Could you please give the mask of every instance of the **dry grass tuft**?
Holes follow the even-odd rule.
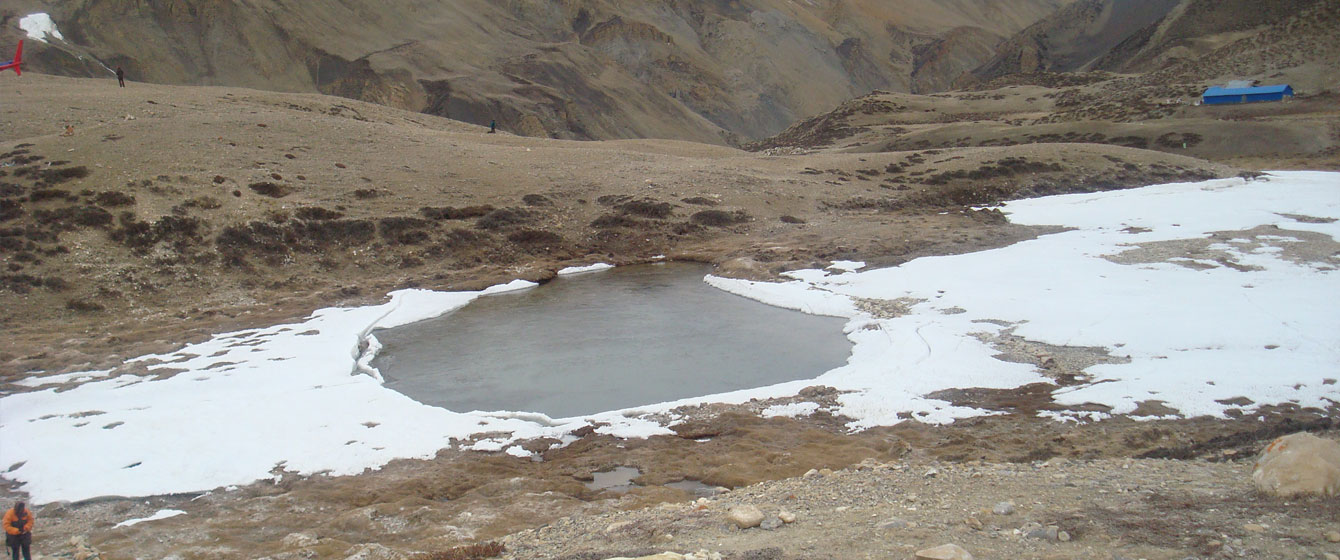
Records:
[[[505,551],[505,547],[500,543],[492,542],[455,547],[447,550],[422,554],[415,560],[470,560],[495,557],[500,555]]]

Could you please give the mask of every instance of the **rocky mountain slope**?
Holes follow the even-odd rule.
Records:
[[[1229,44],[1260,35],[1292,19],[1325,24],[1326,16],[1319,11],[1333,10],[1337,3],[1323,0],[1227,0],[1081,0],[1030,26],[1001,45],[991,60],[960,80],[960,84],[985,82],[1016,73],[1063,72],[1099,70],[1126,73],[1150,72],[1185,63],[1196,63]]]
[[[132,80],[169,84],[225,85],[294,92],[323,92],[485,125],[495,118],[506,130],[526,135],[582,139],[657,137],[720,143],[772,135],[798,120],[875,89],[931,91],[942,88],[989,56],[997,43],[1070,1],[1026,0],[1004,3],[981,0],[814,1],[750,0],[623,2],[604,0],[481,0],[312,3],[274,0],[239,3],[192,0],[80,0],[52,6],[35,0],[14,0],[4,9],[0,44],[17,39],[16,17],[34,11],[50,11],[69,43],[53,45],[29,44],[29,69],[72,76],[108,76],[105,66],[123,66]]]
[[[1335,101],[1340,91],[1340,44],[1333,39],[1340,34],[1340,2],[1302,2],[1289,9],[1293,15],[1226,36],[1215,34],[1203,44],[1219,44],[1216,49],[1182,60],[1168,58],[1160,69],[1130,76],[1099,71],[1073,73],[1049,72],[1007,74],[965,91],[926,95],[879,92],[844,103],[834,111],[803,121],[776,137],[751,145],[755,149],[791,149],[860,152],[1067,142],[1107,143],[1183,154],[1247,166],[1340,169],[1340,112]],[[1298,95],[1287,102],[1213,107],[1197,105],[1204,88],[1230,80],[1242,80],[1292,84]],[[1194,4],[1184,4],[1164,19],[1162,38],[1180,27],[1167,22],[1183,21]]]

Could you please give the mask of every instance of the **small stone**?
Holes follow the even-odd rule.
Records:
[[[609,524],[604,530],[604,534],[612,534],[620,530],[633,525],[633,521],[620,521]]]
[[[788,524],[796,522],[796,515],[786,510],[781,510],[778,514],[778,518],[783,522]]]
[[[1005,501],[996,504],[991,511],[997,515],[1012,515],[1016,510],[1014,503],[1011,501]]]
[[[983,523],[975,517],[969,517],[965,520],[965,524],[975,530],[982,530],[984,527]]]
[[[1069,542],[1072,537],[1068,532],[1064,531],[1058,531],[1058,540],[1061,542]]]
[[[830,476],[834,473],[832,469],[825,468],[818,471],[820,475],[825,476]]]
[[[895,517],[882,521],[875,526],[880,529],[902,529],[910,527],[911,523],[903,519]]]
[[[741,529],[746,529],[759,526],[763,521],[765,517],[761,510],[757,507],[752,505],[743,505],[732,508],[727,515],[727,519]]]
[[[1028,531],[1025,536],[1032,539],[1055,541],[1059,539],[1059,528],[1055,526],[1047,526],[1045,527],[1041,527]]]
[[[1340,531],[1331,531],[1325,534],[1325,538],[1328,542],[1335,543],[1340,543]]]
[[[923,476],[926,478],[933,478],[939,475],[939,469],[932,468],[925,472]]]
[[[846,512],[849,508],[849,506],[840,506],[834,509],[834,511],[839,513]]]
[[[820,472],[816,469],[809,469],[803,476],[806,478],[814,478],[820,476]]]
[[[774,530],[782,526],[784,522],[776,516],[770,517],[763,520],[759,526],[762,530]]]
[[[1340,560],[1340,556],[1335,555],[1337,554],[1329,553],[1324,553],[1323,556],[1325,560]]]
[[[1250,533],[1255,533],[1259,534],[1265,532],[1267,528],[1263,525],[1252,523],[1243,525],[1243,530],[1244,530]]]
[[[947,544],[917,551],[915,554],[915,560],[973,560],[973,556],[966,550],[955,544]]]

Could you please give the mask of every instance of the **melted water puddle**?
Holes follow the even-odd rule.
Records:
[[[620,466],[610,470],[592,473],[592,481],[583,482],[587,488],[599,491],[603,490],[619,494],[625,493],[642,486],[632,481],[642,474],[636,467]],[[722,492],[720,488],[708,485],[696,480],[686,479],[680,481],[668,483],[663,486],[679,489],[686,492],[695,497],[712,497]]]
[[[482,298],[447,316],[375,333],[385,347],[373,365],[381,370],[388,387],[424,403],[461,412],[478,410],[540,412],[556,419],[813,378],[845,363],[852,346],[842,332],[844,319],[815,316],[765,305],[709,287],[701,279],[711,269],[702,265],[672,263],[618,268],[604,272],[560,278],[531,290]]]

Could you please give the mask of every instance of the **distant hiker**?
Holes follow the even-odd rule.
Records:
[[[19,560],[21,551],[23,560],[31,560],[30,548],[32,537],[31,532],[34,522],[34,515],[26,509],[24,502],[17,502],[14,506],[3,514],[3,524],[6,536],[6,544],[11,550],[12,560]]]
[[[118,65],[115,70],[115,73],[118,80],[119,87],[125,88],[125,75],[124,71],[121,66]]]
[[[496,131],[496,127],[497,125],[496,120],[491,120],[490,125],[490,129],[488,133],[492,134],[497,132]]]

